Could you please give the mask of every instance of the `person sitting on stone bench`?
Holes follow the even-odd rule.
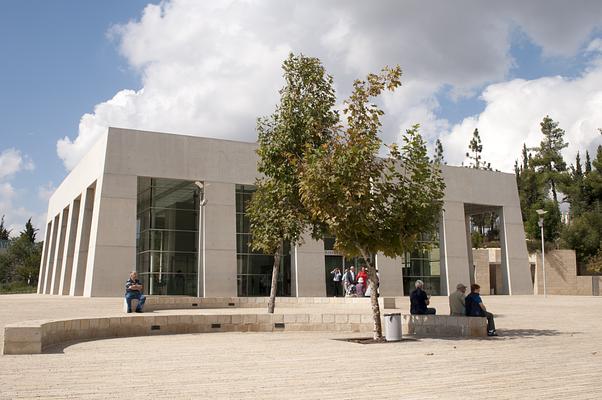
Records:
[[[486,317],[488,322],[487,327],[487,336],[497,336],[494,320],[494,316],[492,313],[488,312],[480,296],[480,286],[477,284],[471,284],[471,292],[465,299],[466,315],[472,317]]]
[[[126,282],[125,288],[126,290],[125,296],[125,300],[127,304],[127,313],[132,313],[132,308],[131,304],[134,299],[138,300],[138,303],[135,312],[139,313],[143,313],[143,308],[146,298],[142,293],[143,291],[143,287],[142,283],[138,279],[136,271],[132,271],[129,278]]]
[[[466,316],[465,303],[465,298],[466,286],[460,282],[456,287],[456,291],[449,295],[449,299],[450,315],[453,316]]]
[[[432,314],[436,314],[436,309],[427,307],[430,302],[430,296],[423,290],[424,282],[418,279],[415,283],[415,290],[412,291],[410,295],[410,314],[415,315]]]

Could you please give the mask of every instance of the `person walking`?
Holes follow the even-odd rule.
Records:
[[[340,297],[342,289],[342,275],[341,271],[339,267],[335,267],[331,272],[332,279],[331,282],[332,290],[334,298],[335,297]]]

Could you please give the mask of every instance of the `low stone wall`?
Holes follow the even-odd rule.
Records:
[[[223,332],[262,332],[285,331],[334,331],[371,333],[373,328],[371,315],[357,314],[302,314],[261,314],[217,315],[138,315],[104,318],[85,318],[50,321],[29,321],[5,326],[3,354],[36,354],[44,352],[50,346],[66,342],[94,339],[170,334]]]
[[[546,292],[550,295],[574,295],[597,296],[601,295],[600,290],[601,276],[578,276],[577,271],[576,258],[574,250],[554,250],[545,253],[546,277]],[[535,275],[534,294],[539,295],[544,293],[543,286],[543,273],[541,252],[537,252],[535,259],[536,268]]]
[[[483,317],[449,316],[443,315],[403,315],[402,326],[402,334],[407,335],[413,335],[423,337],[487,337],[487,319]]]
[[[67,342],[96,339],[169,334],[224,332],[262,332],[297,331],[360,332],[371,335],[373,328],[372,316],[368,314],[344,313],[301,313],[297,314],[243,314],[221,315],[130,315],[122,317],[94,318],[86,318],[46,321],[28,321],[5,326],[3,354],[41,354],[51,346]],[[403,315],[402,334],[429,337],[464,336],[486,336],[486,319],[480,318],[437,316],[415,316]]]
[[[181,296],[148,296],[145,305],[145,311],[167,310],[174,309],[196,309],[219,308],[260,308],[267,307],[269,297],[239,297],[217,298],[205,298]],[[354,307],[361,303],[369,308],[370,302],[370,297],[278,297],[276,300],[276,307],[297,308],[305,308],[329,306]],[[381,307],[385,306],[383,297],[379,299]]]

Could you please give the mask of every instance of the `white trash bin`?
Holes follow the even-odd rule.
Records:
[[[385,335],[386,341],[399,341],[402,339],[401,318],[401,313],[388,313],[384,314],[385,326]]]

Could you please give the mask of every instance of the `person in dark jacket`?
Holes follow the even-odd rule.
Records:
[[[487,331],[488,336],[497,336],[494,320],[494,316],[492,313],[488,312],[480,296],[480,286],[477,284],[471,284],[471,292],[465,299],[465,308],[467,316],[486,317],[488,322]]]
[[[143,313],[143,308],[146,298],[142,293],[143,291],[143,286],[138,277],[136,271],[132,271],[129,278],[126,282],[125,289],[126,289],[125,298],[127,305],[127,313],[132,313],[131,304],[133,299],[138,299],[138,304],[135,311],[138,313]]]
[[[429,314],[436,314],[436,309],[427,307],[430,302],[430,297],[423,289],[424,282],[418,279],[415,283],[415,290],[412,291],[410,295],[410,313],[414,315]]]

